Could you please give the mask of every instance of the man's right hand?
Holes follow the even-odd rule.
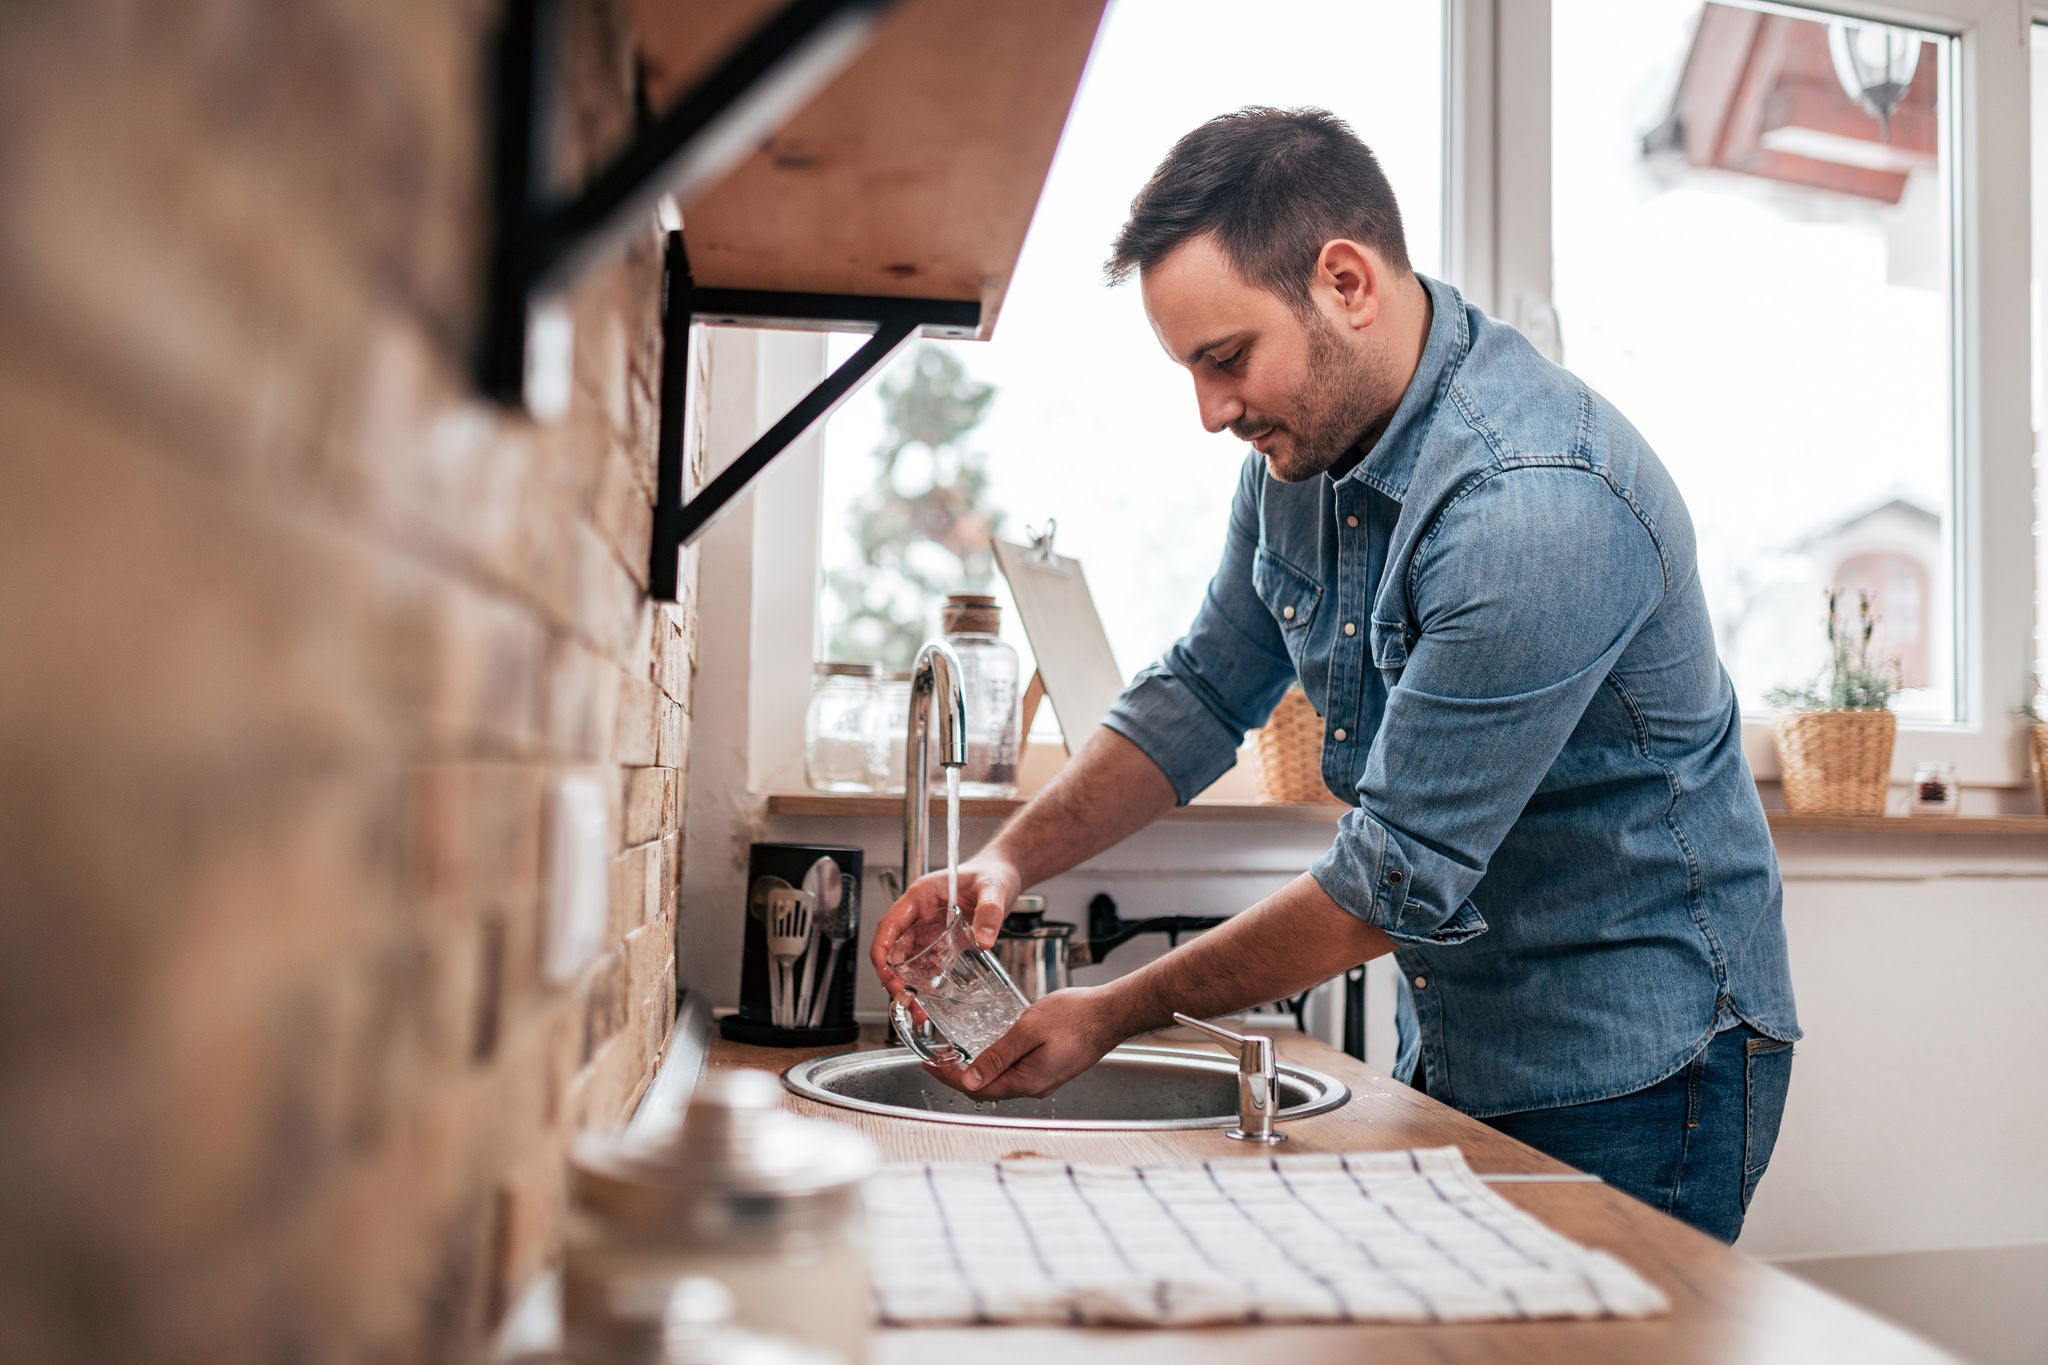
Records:
[[[943,931],[949,916],[947,875],[943,870],[925,875],[913,883],[878,922],[870,957],[878,976],[893,998],[901,995],[901,983],[888,964],[892,958],[900,961]],[[984,948],[993,947],[1002,923],[1022,886],[1017,869],[1001,859],[985,855],[963,862],[958,869],[959,902],[971,914],[977,942]]]

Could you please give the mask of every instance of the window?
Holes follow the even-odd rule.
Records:
[[[1618,407],[1659,453],[1686,497],[1698,534],[1700,569],[1724,659],[1746,710],[1758,713],[1771,686],[1809,681],[1823,658],[1824,589],[1875,594],[1882,654],[1897,658],[1907,690],[1895,706],[1902,716],[1944,722],[1958,719],[1955,518],[1957,479],[1955,176],[1950,144],[1954,39],[1801,10],[1685,0],[1553,0],[1552,205],[1554,299],[1565,363]]]
[[[1416,262],[1550,347],[1642,429],[1679,481],[1698,525],[1702,575],[1746,713],[1745,748],[1760,777],[1777,771],[1761,694],[1818,662],[1822,585],[1873,589],[1907,682],[1894,776],[1931,757],[1954,760],[1964,781],[2023,790],[2029,785],[2014,717],[2030,668],[2048,669],[2048,570],[2037,433],[2048,417],[2048,35],[2020,43],[2023,13],[2048,25],[2048,0],[1918,0],[1888,46],[1874,21],[1903,13],[1891,0],[1409,0],[1387,5],[1301,0],[1247,10],[1215,1],[1123,0],[1112,5],[993,342],[948,347],[971,385],[993,386],[980,421],[957,448],[980,453],[982,508],[1008,538],[1057,517],[1061,549],[1083,559],[1126,673],[1156,657],[1188,621],[1215,560],[1239,448],[1198,431],[1183,374],[1158,354],[1133,291],[1101,287],[1098,266],[1132,193],[1173,139],[1207,115],[1249,102],[1323,103],[1348,118],[1380,153],[1403,203]],[[822,498],[808,502],[825,568],[866,577],[850,513],[875,484],[884,395],[871,384],[826,432]],[[1446,57],[1378,62],[1368,80],[1346,63],[1303,61],[1299,35],[1366,23],[1376,51]],[[1911,52],[1912,72],[1882,123],[1849,89]],[[827,594],[818,602],[819,639],[830,639],[844,607]],[[937,624],[929,591],[909,595],[921,635]],[[2004,130],[2026,125],[2031,91],[2032,155]],[[907,482],[927,478],[911,452]]]
[[[902,642],[935,631],[937,596],[993,571],[975,547],[990,528],[1007,540],[1056,518],[1059,550],[1081,560],[1125,676],[1157,658],[1191,621],[1221,552],[1228,508],[1245,447],[1200,429],[1187,376],[1158,349],[1134,286],[1106,288],[1100,270],[1132,197],[1177,138],[1208,117],[1249,104],[1325,106],[1346,119],[1379,156],[1400,199],[1413,262],[1429,274],[1442,271],[1443,85],[1441,61],[1407,58],[1360,64],[1314,59],[1312,34],[1342,33],[1383,53],[1440,54],[1443,16],[1437,3],[1360,6],[1353,0],[1284,0],[1247,9],[1235,0],[1115,0],[1105,20],[992,341],[914,347],[841,409],[826,430],[821,515],[820,650],[907,664]],[[1028,651],[1022,631],[1006,610],[1005,635]],[[888,485],[876,451],[896,452]],[[1002,593],[999,575],[971,585]]]

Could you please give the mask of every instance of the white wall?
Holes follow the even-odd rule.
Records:
[[[1879,847],[1869,836],[1798,834],[1780,837],[1793,974],[1806,1039],[1798,1045],[1787,1112],[1776,1155],[1752,1207],[1740,1246],[1986,1365],[2048,1359],[2048,1297],[2040,1293],[2039,1267],[2048,1262],[2048,1067],[2048,840],[1917,836]]]
[[[1929,1250],[2048,1240],[2048,1096],[2042,1059],[2048,1030],[2048,840],[1919,836],[1884,847],[1865,835],[1794,834],[1780,839],[1794,980],[1806,1039],[1797,1046],[1791,1095],[1776,1157],[1752,1208],[1743,1249],[1762,1256],[1822,1256]]]
[[[743,919],[719,908],[743,906],[748,845],[764,836],[765,802],[757,793],[801,786],[800,746],[776,743],[794,695],[798,728],[809,685],[811,603],[817,560],[815,484],[818,478],[818,444],[814,435],[792,445],[700,540],[698,659],[691,702],[691,780],[687,790],[677,947],[678,980],[716,1005],[735,1003]],[[706,389],[701,443],[709,455],[707,477],[738,454],[795,402],[824,369],[823,334],[699,328],[693,337],[693,380]],[[788,599],[799,583],[803,595],[794,612]]]

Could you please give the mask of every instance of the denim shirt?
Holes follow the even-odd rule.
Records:
[[[1245,460],[1220,567],[1189,632],[1121,696],[1105,722],[1156,761],[1185,803],[1232,766],[1241,742],[1297,679],[1324,724],[1321,776],[1346,805],[1333,844],[1308,870],[1337,904],[1390,936],[1413,1003],[1430,1093],[1477,1116],[1603,1100],[1672,1076],[1737,1020],[1781,1041],[1798,1038],[1774,848],[1741,743],[1737,700],[1718,658],[1696,565],[1693,525],[1670,477],[1640,435],[1603,398],[1440,282],[1426,280],[1433,316],[1419,367],[1385,432],[1350,470],[1290,485],[1270,478],[1258,454]]]

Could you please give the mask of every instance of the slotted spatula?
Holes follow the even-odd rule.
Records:
[[[795,983],[793,967],[809,946],[812,932],[813,898],[802,890],[793,890],[786,893],[778,893],[771,903],[771,915],[767,928],[767,946],[775,971],[771,1009],[774,1024],[781,1027],[792,1027]]]

